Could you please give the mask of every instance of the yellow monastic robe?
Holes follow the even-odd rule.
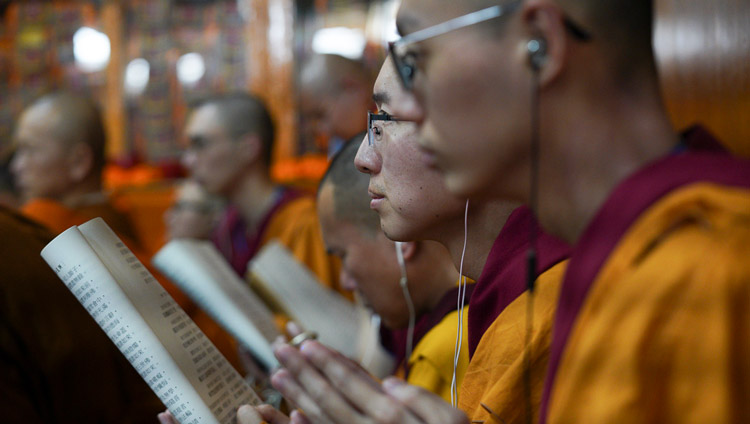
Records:
[[[669,196],[650,208],[627,233],[600,272],[573,329],[556,377],[549,417],[549,423],[619,422],[626,423],[750,423],[750,191],[701,184],[689,187]]]
[[[645,167],[619,185],[588,226],[573,252],[562,288],[542,409],[542,422],[566,423],[750,423],[750,162],[719,154],[689,152],[671,155]]]
[[[436,325],[426,333],[416,345],[411,356],[408,361],[409,372],[406,379],[409,384],[416,385],[440,396],[448,403],[451,399],[450,392],[453,373],[455,344],[458,325],[459,312],[455,310],[447,315]],[[459,359],[456,369],[457,388],[461,386],[469,361],[467,337],[468,307],[463,311],[463,335]]]
[[[535,413],[540,401],[549,350],[551,331],[560,284],[569,250],[568,244],[544,232],[537,225],[528,207],[522,206],[512,212],[496,238],[470,300],[469,327],[470,362],[459,393],[459,408],[466,413],[472,422],[501,423],[521,423],[526,421],[527,407]],[[536,226],[537,276],[533,298],[533,325],[530,342],[526,340],[528,328],[528,253],[530,246],[529,230]],[[531,347],[530,386],[525,385],[527,342]],[[527,389],[531,390],[531,397],[527,396]]]
[[[527,400],[524,385],[526,365],[525,361],[527,321],[527,309],[530,292],[526,291],[505,308],[483,335],[469,363],[459,395],[459,408],[467,414],[471,422],[498,423],[524,423],[526,403],[530,401],[535,414],[540,401],[548,357],[555,311],[561,282],[567,262],[561,262],[544,272],[537,280],[533,298],[533,327],[531,339],[531,380],[532,398]]]

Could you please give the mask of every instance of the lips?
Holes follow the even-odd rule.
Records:
[[[373,209],[377,210],[382,202],[384,201],[385,197],[385,196],[378,191],[374,190],[371,187],[368,191],[368,193],[371,199],[370,206],[371,209]]]

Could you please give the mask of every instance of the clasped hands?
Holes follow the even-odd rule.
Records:
[[[238,410],[237,424],[257,424],[264,421],[270,424],[337,423],[403,423],[407,424],[426,423],[448,424],[469,422],[465,415],[445,402],[441,398],[418,387],[409,385],[396,378],[387,378],[381,384],[353,361],[313,340],[306,340],[298,349],[286,343],[278,342],[274,344],[274,352],[282,366],[271,375],[271,383],[285,398],[298,408],[288,416],[268,405],[253,407],[246,405]],[[176,424],[168,413],[159,414],[161,424]]]

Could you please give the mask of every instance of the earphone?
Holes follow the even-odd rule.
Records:
[[[416,316],[415,309],[408,287],[408,281],[405,262],[402,249],[402,242],[394,242],[397,259],[401,273],[399,284],[402,289],[407,306],[409,315],[409,322],[407,332],[407,336],[405,358],[405,371],[408,371],[408,364],[413,351],[413,342],[415,327]]]
[[[529,57],[529,63],[533,71],[539,71],[543,65],[546,60],[547,50],[547,46],[545,38],[535,38],[527,41],[527,50]]]

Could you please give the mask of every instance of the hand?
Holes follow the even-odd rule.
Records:
[[[314,341],[305,341],[299,351],[287,345],[276,345],[275,354],[284,367],[272,375],[272,384],[288,399],[304,411],[305,415],[299,418],[314,423],[468,423],[464,414],[444,402],[441,398],[422,389],[408,385],[396,379],[388,379],[382,385],[370,376],[352,361]]]
[[[261,405],[260,407],[254,408],[248,405],[242,405],[237,412],[237,424],[260,424],[264,419],[270,424],[285,424],[290,422],[289,419],[285,420],[273,420],[268,418],[259,411],[264,410],[269,418],[272,415],[271,411],[276,411],[268,405]],[[168,410],[157,415],[160,424],[179,424],[177,420],[173,417]],[[281,412],[277,411],[276,412],[280,417],[285,417]]]

